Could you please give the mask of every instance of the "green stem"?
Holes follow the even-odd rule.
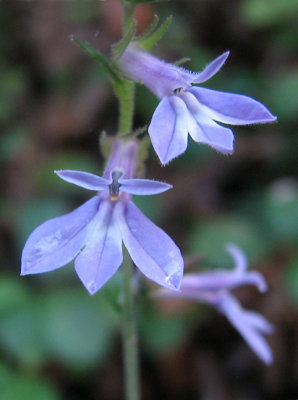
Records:
[[[124,294],[123,317],[123,342],[124,358],[125,380],[125,400],[140,400],[139,374],[138,349],[138,343],[136,329],[136,316],[134,300],[134,295],[132,285],[132,281],[133,263],[128,261],[123,265],[124,271]]]
[[[114,89],[116,94],[118,98],[119,106],[119,113],[118,132],[118,136],[123,136],[132,131],[133,118],[134,110],[134,106],[135,84],[127,80],[122,79],[118,82],[114,82]]]
[[[123,13],[123,37],[128,32],[133,21],[134,17],[135,4],[134,0],[123,0],[121,1]]]
[[[140,400],[139,373],[138,344],[136,328],[136,316],[134,300],[134,293],[132,285],[132,281],[133,265],[132,261],[126,260],[123,265],[124,271],[123,293],[124,297],[123,312],[123,329],[122,333],[123,341],[124,365],[125,383],[125,400]],[[122,136],[132,131],[132,126],[134,111],[134,104],[135,86],[133,82],[121,78],[120,80],[114,82],[114,88],[119,101],[119,119],[118,136]],[[123,37],[128,32],[133,22],[135,5],[133,0],[121,0],[123,12]]]
[[[118,81],[114,83],[114,89],[119,101],[119,117],[118,132],[118,136],[123,136],[132,131],[134,108],[135,84],[132,82],[122,78]],[[121,0],[121,2],[123,13],[123,38],[130,29],[133,23],[134,17],[135,4],[134,0]]]

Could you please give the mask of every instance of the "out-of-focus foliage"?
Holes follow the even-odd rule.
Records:
[[[269,25],[280,24],[284,24],[294,20],[297,18],[298,8],[298,2],[294,0],[286,0],[282,1],[276,0],[246,0],[242,2],[242,9],[243,15],[248,22],[252,25],[261,27],[265,27]]]
[[[59,395],[57,390],[48,382],[42,379],[37,380],[35,377],[28,377],[12,373],[11,371],[0,365],[0,370],[1,398],[4,399],[22,400],[26,398],[34,400],[58,400],[62,398]]]
[[[263,272],[269,284],[269,292],[262,296],[247,287],[238,292],[242,303],[263,313],[276,327],[275,335],[269,340],[276,358],[272,369],[263,369],[239,336],[223,319],[207,307],[146,297],[149,282],[138,281],[144,289],[138,307],[143,390],[145,399],[190,400],[200,398],[239,400],[250,399],[278,400],[297,398],[294,386],[297,360],[297,299],[298,287],[297,228],[298,212],[297,177],[297,112],[298,108],[297,39],[298,32],[297,1],[293,0],[174,1],[140,3],[136,8],[137,35],[145,31],[158,13],[162,22],[171,14],[174,18],[164,37],[152,51],[171,63],[188,56],[192,60],[183,65],[197,72],[218,55],[229,49],[231,54],[221,71],[208,82],[209,88],[250,95],[265,103],[279,119],[277,124],[235,128],[235,155],[226,157],[191,141],[187,152],[162,169],[151,147],[146,165],[146,177],[168,182],[175,187],[161,196],[136,198],[136,203],[145,214],[169,233],[182,250],[186,259],[186,270],[202,271],[207,268],[231,267],[231,260],[222,247],[232,241],[244,248],[252,267]],[[100,175],[105,165],[99,151],[99,135],[103,130],[112,135],[117,131],[117,103],[105,75],[98,65],[68,39],[71,34],[83,39],[107,57],[111,54],[111,44],[121,39],[121,13],[118,0],[41,1],[0,2],[0,162],[1,166],[0,233],[0,400],[122,399],[121,345],[120,341],[121,271],[94,297],[89,296],[75,275],[73,264],[47,274],[31,277],[19,277],[20,256],[25,240],[34,228],[46,220],[71,211],[88,199],[88,192],[60,180],[52,171],[62,169],[85,170]],[[159,100],[144,88],[137,87],[135,129],[148,124]],[[193,262],[189,255],[200,255],[199,261]]]

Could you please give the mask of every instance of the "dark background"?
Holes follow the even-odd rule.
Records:
[[[235,292],[244,306],[262,312],[275,326],[275,332],[268,340],[276,358],[272,367],[265,367],[254,355],[243,340],[224,318],[208,307],[188,302],[139,300],[139,324],[143,399],[188,400],[296,400],[295,382],[298,374],[297,320],[298,284],[297,224],[298,208],[297,170],[298,74],[297,64],[298,4],[296,0],[178,0],[169,2],[138,5],[137,11],[139,33],[146,28],[156,12],[163,18],[173,13],[174,19],[165,37],[153,51],[169,63],[187,55],[192,59],[185,67],[197,71],[224,51],[231,50],[231,54],[222,70],[205,85],[210,88],[249,95],[264,103],[278,117],[279,123],[246,127],[235,127],[235,155],[227,157],[191,140],[187,152],[164,169],[151,149],[147,165],[147,177],[167,181],[175,188],[162,196],[135,199],[143,212],[172,236],[185,255],[188,269],[190,257],[199,254],[201,258],[192,265],[197,270],[232,267],[231,261],[222,248],[226,242],[235,242],[246,252],[252,268],[260,270],[269,282],[269,290],[264,296],[248,286]],[[118,303],[121,271],[96,296],[90,297],[77,279],[72,265],[41,276],[19,277],[20,254],[27,237],[36,226],[48,219],[70,211],[89,198],[88,192],[60,181],[52,172],[57,169],[76,169],[102,174],[103,160],[99,152],[98,139],[102,129],[113,135],[117,129],[117,103],[107,78],[97,65],[68,39],[73,34],[88,41],[105,54],[109,54],[111,44],[121,37],[121,11],[117,0],[63,0],[9,1],[1,0],[0,5],[0,161],[1,165],[0,234],[0,400],[70,400],[123,399],[123,386],[119,316],[114,305]],[[148,124],[158,101],[147,89],[139,87],[137,92],[135,128]]]

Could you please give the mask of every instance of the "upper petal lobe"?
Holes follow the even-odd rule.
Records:
[[[202,72],[198,73],[193,73],[192,75],[193,77],[191,81],[193,83],[200,83],[204,82],[208,80],[217,73],[225,62],[229,55],[229,51],[226,51],[226,52],[219,56],[207,65],[205,69]]]
[[[108,186],[111,182],[111,181],[93,174],[85,172],[72,170],[60,170],[55,172],[60,178],[67,182],[71,183],[89,190],[108,190]]]
[[[120,190],[131,194],[140,195],[152,195],[162,193],[172,188],[172,186],[166,183],[152,180],[144,179],[119,179],[119,183],[121,184]]]

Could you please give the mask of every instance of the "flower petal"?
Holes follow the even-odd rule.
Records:
[[[254,311],[246,310],[245,311],[245,318],[247,322],[248,323],[253,327],[261,332],[265,334],[271,334],[274,332],[274,328],[272,324],[267,321],[267,319],[260,314]]]
[[[21,275],[32,274],[46,272],[56,269],[70,262],[78,253],[84,244],[86,236],[86,226],[92,219],[98,210],[99,199],[97,195],[75,210],[70,213],[60,217],[49,220],[38,227],[31,233],[25,245],[22,255]]]
[[[226,52],[219,56],[206,66],[206,67],[202,72],[198,73],[193,73],[191,82],[194,83],[201,83],[206,81],[216,74],[221,68],[222,66],[225,62],[228,57],[230,52],[226,50]]]
[[[148,131],[151,138],[152,144],[161,161],[162,164],[166,164],[174,158],[181,154],[186,150],[187,146],[188,129],[187,128],[187,117],[188,111],[183,101],[178,96],[164,97],[154,112]]]
[[[155,225],[146,217],[142,213],[132,202],[128,202],[125,207],[124,214],[121,212],[118,219],[123,241],[133,261],[143,274],[158,284],[170,289],[178,290],[182,281],[184,263],[179,249],[170,237],[161,229]]]
[[[223,127],[215,122],[203,112],[202,108],[200,104],[192,92],[188,91],[183,93],[182,98],[187,106],[188,112],[188,126],[189,132],[192,137],[196,142],[203,143],[207,144],[219,151],[225,154],[231,154],[233,151],[233,142],[234,136],[232,131],[228,128]]]
[[[75,260],[75,269],[80,279],[90,294],[94,294],[112,277],[120,266],[123,260],[122,249],[122,241],[119,229],[115,221],[115,212],[109,201],[102,201],[100,205],[98,213],[88,227],[86,243],[84,248]]]
[[[244,285],[250,284],[255,286],[262,292],[266,291],[267,287],[267,284],[264,278],[258,271],[248,272],[241,274],[236,271],[224,270],[219,270],[217,271],[204,272],[189,274],[185,275],[183,281],[182,285],[181,290],[186,292],[191,291],[216,291],[226,289],[232,289]]]
[[[210,305],[214,306],[216,304],[218,296],[218,292],[216,291],[209,290],[204,291],[199,288],[199,290],[195,287],[188,286],[185,282],[186,275],[183,279],[180,287],[180,291],[175,291],[164,288],[159,289],[154,292],[154,296],[163,298],[167,299],[168,298],[174,298],[179,299],[196,301]]]
[[[202,109],[210,118],[223,123],[235,125],[244,125],[258,123],[266,123],[275,121],[276,117],[272,115],[268,109],[261,103],[247,96],[243,95],[217,91],[199,87],[192,87],[189,91],[195,96],[202,107]]]
[[[227,293],[223,296],[219,309],[228,319],[231,323],[238,331],[250,347],[261,360],[268,365],[273,362],[273,354],[268,344],[260,332],[270,333],[268,331],[269,322],[263,317],[255,312],[259,317],[257,324],[252,322],[250,317],[252,312],[247,311],[243,309],[235,298]]]
[[[157,181],[144,179],[119,179],[119,183],[121,184],[120,190],[131,194],[140,195],[152,195],[161,193],[166,191],[172,188],[172,185],[165,183]]]
[[[233,154],[233,148],[234,136],[232,130],[228,128],[223,127],[211,120],[207,120],[204,118],[198,118],[196,125],[192,124],[189,132],[191,136],[195,141],[199,143],[203,143],[208,145],[220,152],[224,154]]]
[[[54,171],[59,177],[65,181],[90,190],[108,190],[108,186],[111,182],[111,181],[93,174],[85,172],[72,170],[62,170],[58,171]]]
[[[225,245],[225,247],[227,251],[231,256],[233,258],[235,265],[235,271],[237,271],[237,273],[245,273],[245,270],[246,272],[248,266],[247,259],[243,251],[237,246],[231,243]]]

